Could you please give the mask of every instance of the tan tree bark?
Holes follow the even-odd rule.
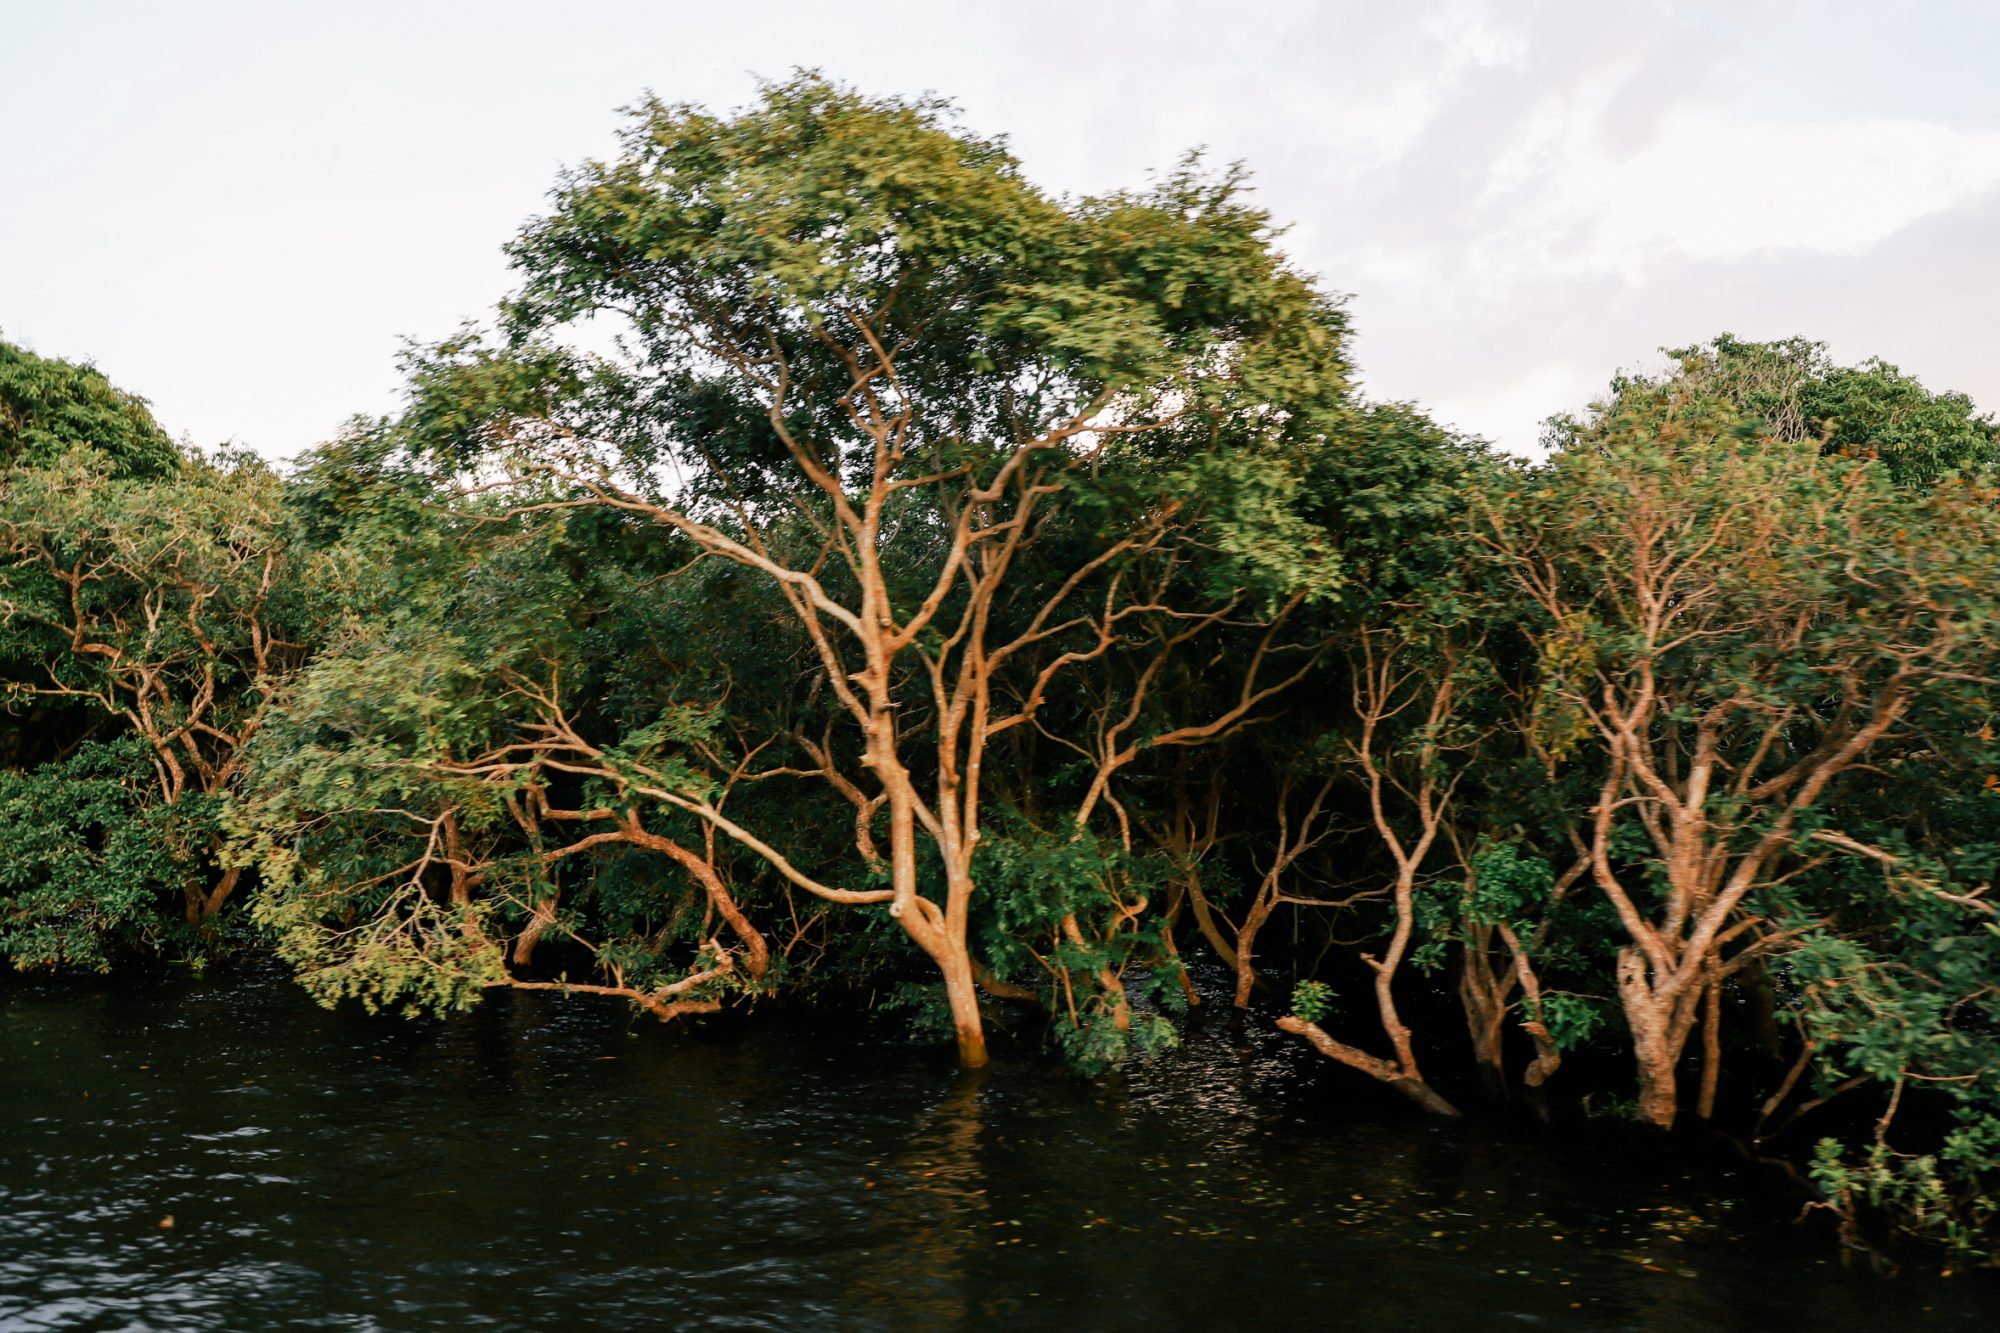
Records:
[[[827,341],[853,373],[842,407],[872,456],[870,473],[857,490],[794,432],[788,413],[790,369],[778,356],[718,345],[714,352],[765,396],[769,425],[825,508],[801,510],[819,534],[819,548],[802,559],[786,555],[765,517],[741,502],[707,517],[622,484],[584,449],[563,457],[564,433],[546,422],[516,423],[517,435],[540,446],[530,471],[580,490],[583,498],[523,506],[518,512],[599,504],[641,517],[686,536],[710,556],[743,565],[771,579],[814,647],[825,681],[856,730],[865,778],[834,774],[830,745],[818,747],[822,768],[844,793],[857,793],[857,849],[886,860],[892,887],[885,895],[836,893],[774,862],[793,884],[838,902],[884,902],[888,912],[938,967],[952,1014],[962,1064],[983,1065],[987,1058],[967,935],[985,790],[982,765],[996,735],[1032,722],[1053,677],[1103,653],[1114,639],[1100,635],[1097,647],[1064,653],[1042,666],[1013,712],[1003,710],[995,684],[1031,648],[1091,623],[1072,607],[1078,592],[1120,557],[1158,542],[1176,508],[1168,504],[1141,530],[1110,540],[1051,592],[1017,635],[996,635],[994,617],[1011,569],[1070,472],[1086,467],[1107,438],[1164,424],[1113,420],[1103,399],[1018,444],[984,477],[966,465],[915,478],[902,472],[919,418],[897,379],[895,356],[864,312],[850,312],[856,345]],[[900,604],[884,536],[893,500],[916,486],[925,488],[948,524],[945,547],[927,588],[910,604]],[[698,800],[671,801],[768,860],[776,849]],[[928,719],[915,734],[903,724],[899,690],[907,665],[928,689]],[[919,893],[919,857],[935,856],[945,885],[940,902]],[[837,563],[854,592],[837,596],[823,573]],[[879,844],[871,823],[879,808],[887,835]]]
[[[1598,752],[1604,773],[1583,837],[1593,883],[1614,909],[1626,937],[1614,965],[1619,999],[1632,1040],[1641,1120],[1664,1129],[1677,1123],[1681,1104],[1679,1070],[1690,1036],[1707,1004],[1704,1044],[1712,1052],[1720,1042],[1717,994],[1728,978],[1797,933],[1773,929],[1760,908],[1759,891],[1816,868],[1835,854],[1888,855],[1831,830],[1810,831],[1809,816],[1838,776],[1855,768],[1900,727],[1928,680],[1955,678],[1950,662],[1965,650],[1921,589],[1873,609],[1869,641],[1842,658],[1814,652],[1829,619],[1858,614],[1849,607],[1823,604],[1812,580],[1785,572],[1803,524],[1826,524],[1828,543],[1852,542],[1854,535],[1833,507],[1787,517],[1760,499],[1759,462],[1721,459],[1713,466],[1745,473],[1729,501],[1709,508],[1686,501],[1687,475],[1634,473],[1614,507],[1564,537],[1564,547],[1495,518],[1479,536],[1545,617],[1536,638],[1550,681]],[[1773,660],[1812,662],[1817,691],[1713,690],[1701,675],[1675,674],[1676,655],[1749,637]],[[1604,658],[1580,644],[1593,615],[1616,616],[1619,655]],[[1667,886],[1658,909],[1642,910],[1632,882],[1650,868]],[[1636,866],[1615,848],[1622,831],[1636,827],[1651,855]],[[1696,1104],[1703,1115],[1711,1107],[1719,1058],[1711,1055]]]
[[[1392,864],[1392,878],[1386,892],[1392,911],[1390,936],[1379,953],[1363,953],[1362,960],[1371,972],[1378,1019],[1393,1055],[1385,1060],[1336,1041],[1308,1021],[1291,1016],[1279,1021],[1283,1029],[1305,1037],[1321,1053],[1385,1082],[1434,1113],[1456,1115],[1458,1110],[1431,1088],[1420,1071],[1409,1027],[1402,1019],[1393,987],[1416,927],[1416,889],[1432,851],[1447,833],[1450,810],[1466,768],[1446,773],[1445,760],[1454,754],[1454,742],[1445,735],[1457,703],[1456,646],[1447,638],[1431,647],[1441,665],[1426,661],[1390,629],[1364,625],[1357,630],[1350,659],[1351,705],[1359,730],[1348,743],[1350,762],[1363,781],[1373,830]],[[1386,749],[1385,731],[1412,709],[1423,719],[1412,744],[1399,755]]]
[[[1276,843],[1237,933],[1234,968],[1236,980],[1232,1004],[1239,1010],[1247,1008],[1258,978],[1254,964],[1255,941],[1264,925],[1281,904],[1306,902],[1284,890],[1292,871],[1301,858],[1318,846],[1332,831],[1322,818],[1335,781],[1330,777],[1323,779],[1312,793],[1306,809],[1293,829],[1291,807],[1296,778],[1287,773],[1280,781],[1275,801]]]

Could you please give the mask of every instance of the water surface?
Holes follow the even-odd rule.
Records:
[[[507,995],[446,1024],[319,1010],[283,977],[260,974],[116,983],[8,983],[0,988],[0,1329],[957,1328],[1179,1329],[1551,1327],[1589,1329],[1993,1327],[1993,1286],[1843,1272],[1820,1232],[1791,1225],[1796,1205],[1729,1171],[1638,1154],[1617,1137],[1414,1124],[1344,1072],[1282,1035],[1209,1022],[1150,1071],[1092,1084],[1025,1054],[968,1076],[893,1028],[783,1016],[668,1030],[586,997]]]

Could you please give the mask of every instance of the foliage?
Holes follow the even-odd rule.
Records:
[[[87,742],[67,758],[20,772],[0,770],[0,952],[16,969],[79,969],[108,973],[121,958],[182,948],[193,942],[174,912],[185,883],[198,872],[181,849],[200,843],[199,830],[187,826],[213,823],[213,807],[195,802],[164,804],[153,789],[145,748],[132,737],[112,742]]]
[[[1308,1022],[1317,1023],[1333,1011],[1334,995],[1331,985],[1314,979],[1298,982],[1293,991],[1290,1013]]]
[[[1989,474],[2000,462],[2000,421],[1979,412],[1963,393],[1932,393],[1913,377],[1877,358],[1849,368],[1834,364],[1824,344],[1796,338],[1767,343],[1746,342],[1725,333],[1706,344],[1670,350],[1678,367],[1663,380],[1623,374],[1614,380],[1606,409],[1614,413],[1619,399],[1650,394],[1669,382],[1721,403],[1755,421],[1770,438],[1783,443],[1811,442],[1829,455],[1880,460],[1897,483],[1920,486]],[[1552,419],[1550,441],[1565,445],[1587,429],[1582,419],[1565,416]]]
[[[184,877],[184,915],[191,925],[204,926],[228,903],[241,872],[216,865],[216,805],[243,775],[243,744],[255,733],[281,682],[309,653],[329,604],[330,566],[296,549],[284,507],[284,482],[271,468],[248,456],[186,457],[165,477],[127,477],[105,453],[76,447],[45,466],[14,468],[0,482],[0,694],[10,712],[32,714],[43,725],[16,730],[11,748],[21,764],[61,755],[80,740],[110,734],[144,746],[156,800],[183,813],[169,824],[176,858],[216,875],[208,885]]]
[[[22,347],[0,340],[0,467],[47,466],[80,446],[102,454],[113,471],[127,477],[160,477],[174,472],[182,461],[179,449],[154,419],[145,401],[118,389],[94,366],[40,357]]]

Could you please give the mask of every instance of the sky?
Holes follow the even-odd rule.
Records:
[[[1874,356],[2000,410],[2000,4],[1987,0],[1680,0],[1269,1],[1011,0],[1009,4],[553,3],[344,0],[343,4],[0,0],[0,336],[48,355],[90,360],[151,403],[166,428],[204,446],[234,441],[281,459],[330,437],[350,415],[395,410],[398,348],[484,318],[512,283],[500,248],[540,207],[561,166],[611,152],[621,108],[645,91],[721,109],[744,105],[764,79],[811,67],[870,92],[949,96],[974,132],[1004,135],[1034,180],[1079,195],[1138,185],[1194,147],[1247,166],[1294,262],[1349,299],[1360,383],[1373,399],[1417,401],[1450,426],[1531,452],[1544,417],[1584,407],[1617,370],[1660,366],[1659,350],[1713,337],[1816,337],[1844,363]]]

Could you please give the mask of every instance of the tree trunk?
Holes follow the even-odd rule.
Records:
[[[1436,1092],[1419,1076],[1412,1074],[1391,1081],[1390,1086],[1407,1097],[1429,1113],[1449,1118],[1458,1118],[1461,1114],[1456,1107]]]
[[[1458,988],[1483,1092],[1490,1098],[1504,1101],[1512,1092],[1506,1076],[1504,1046],[1504,1025],[1507,1008],[1504,995],[1496,978],[1485,946],[1492,933],[1489,928],[1479,933],[1484,937],[1466,943],[1461,965]]]
[[[1247,1008],[1252,990],[1259,979],[1254,969],[1254,943],[1257,935],[1275,909],[1276,900],[1261,893],[1250,909],[1238,936],[1235,965],[1236,983],[1233,1003],[1238,1010]]]
[[[1385,1083],[1430,1113],[1455,1118],[1461,1115],[1457,1108],[1431,1088],[1414,1068],[1405,1068],[1397,1063],[1381,1059],[1334,1039],[1316,1024],[1289,1014],[1277,1020],[1279,1029],[1301,1036],[1327,1057]]]
[[[654,846],[685,869],[701,886],[710,904],[728,925],[747,952],[745,971],[752,980],[761,979],[768,968],[769,948],[765,937],[750,923],[710,863],[690,850],[669,839],[647,834],[645,845]]]
[[[1196,879],[1190,875],[1187,885],[1188,900],[1193,912],[1198,930],[1220,959],[1234,972],[1237,968],[1237,951],[1224,935],[1216,920],[1214,911]]]
[[[951,1010],[960,1066],[966,1068],[978,1068],[987,1065],[990,1059],[984,1032],[971,960],[961,941],[958,950],[939,961]]]
[[[1785,1037],[1777,1021],[1777,1007],[1768,975],[1762,959],[1753,959],[1746,968],[1736,974],[1737,983],[1746,997],[1749,1010],[1748,1020],[1756,1041],[1772,1059],[1783,1059],[1785,1050]]]
[[[1165,953],[1176,970],[1178,984],[1191,1010],[1200,1007],[1202,1000],[1192,983],[1184,962],[1179,952],[1175,938],[1180,909],[1185,899],[1183,894],[1177,893],[1170,903],[1163,923],[1162,938]]]
[[[1713,1119],[1721,1061],[1720,1042],[1720,1010],[1721,986],[1719,981],[1712,979],[1705,988],[1703,1032],[1703,1066],[1696,1115],[1705,1123]]]
[[[1677,1086],[1675,1064],[1657,1040],[1635,1041],[1635,1057],[1638,1069],[1639,1089],[1637,1108],[1639,1118],[1648,1125],[1663,1130],[1672,1130],[1677,1118]]]
[[[1114,1027],[1121,1032],[1130,1030],[1130,1005],[1128,995],[1118,974],[1108,967],[1100,967],[1094,977],[1106,1000]],[[1070,913],[1063,918],[1062,927],[1067,938],[1081,951],[1087,950],[1088,946],[1076,914]]]
[[[1006,981],[997,976],[988,965],[975,958],[971,961],[974,979],[979,988],[996,998],[1046,1011],[1046,1007],[1039,993],[1030,988]]]
[[[190,925],[205,930],[209,927],[214,917],[220,912],[241,879],[243,868],[233,866],[224,870],[218,880],[206,894],[190,885],[185,893],[187,921]]]
[[[1677,1117],[1677,1082],[1678,1044],[1673,1039],[1672,1002],[1660,1000],[1647,980],[1647,961],[1638,949],[1628,946],[1620,951],[1617,970],[1621,999],[1632,1038],[1638,1081],[1638,1115],[1643,1122],[1661,1129],[1671,1129]]]
[[[1537,1092],[1561,1065],[1561,1054],[1549,1029],[1539,1016],[1542,1012],[1542,994],[1538,977],[1528,953],[1513,930],[1504,924],[1496,928],[1513,956],[1512,974],[1522,990],[1527,1016],[1519,1023],[1534,1045],[1536,1056],[1524,1072],[1522,1083],[1532,1092]],[[1546,1117],[1546,1107],[1537,1102],[1537,1109]]]
[[[955,860],[949,847],[938,849],[945,854],[947,907],[941,908],[917,892],[917,797],[909,774],[896,753],[892,712],[886,697],[872,701],[880,719],[870,729],[864,763],[884,786],[889,814],[890,870],[895,894],[889,913],[938,967],[944,981],[962,1067],[984,1067],[989,1061],[967,933],[969,901],[974,887],[967,873],[971,848],[960,850]]]
[[[555,920],[553,900],[546,900],[540,904],[516,939],[512,952],[511,960],[515,966],[525,968],[532,966],[534,952],[540,939]]]

